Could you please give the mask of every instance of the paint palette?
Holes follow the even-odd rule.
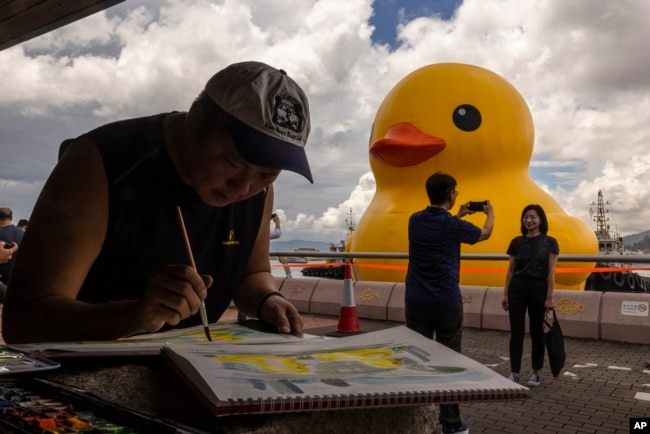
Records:
[[[60,364],[49,359],[37,356],[32,356],[22,352],[4,347],[0,346],[0,375],[12,374],[39,371],[54,369],[60,367]]]
[[[16,380],[2,379],[0,383],[0,433],[70,434],[74,433],[95,434],[179,433],[192,432],[136,412],[76,389],[43,380],[35,379]]]

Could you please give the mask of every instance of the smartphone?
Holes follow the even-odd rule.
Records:
[[[480,212],[484,211],[484,206],[487,205],[487,200],[483,201],[470,201],[468,204],[468,209],[473,212]]]

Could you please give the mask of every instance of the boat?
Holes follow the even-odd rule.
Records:
[[[341,258],[331,258],[326,261],[326,263],[338,263],[340,265],[322,266],[314,266],[302,268],[300,271],[303,276],[342,280],[344,279],[345,266],[339,263],[345,260]],[[330,244],[330,252],[345,252],[345,243],[342,239],[339,244]]]
[[[599,255],[605,255],[620,256],[620,261],[616,261],[596,264],[596,268],[618,268],[629,267],[630,263],[626,264],[625,257],[631,253],[626,251],[623,239],[618,232],[610,228],[608,215],[610,203],[604,201],[602,190],[599,190],[597,200],[590,205],[590,214],[596,225],[595,233],[599,244]],[[650,278],[631,271],[624,270],[618,271],[593,272],[588,276],[585,286],[585,290],[622,292],[635,292],[650,293]]]
[[[343,258],[331,258],[326,261],[328,263],[338,263],[339,265],[311,267],[306,267],[300,270],[303,276],[325,278],[330,279],[343,280],[345,275],[345,265],[340,265],[340,263],[347,261]],[[346,218],[346,223],[348,232],[347,234],[348,238],[355,228],[355,224],[353,218],[354,214],[351,207]],[[338,244],[330,243],[330,252],[345,252],[345,240],[341,240]]]
[[[302,257],[298,257],[286,256],[285,259],[286,263],[295,264],[304,264],[308,263],[308,260],[306,258]]]

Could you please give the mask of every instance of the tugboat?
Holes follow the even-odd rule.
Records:
[[[598,193],[597,203],[591,203],[589,213],[596,225],[596,230],[594,231],[599,243],[599,255],[621,255],[621,261],[595,264],[597,268],[617,268],[625,266],[623,257],[625,254],[625,248],[623,240],[617,232],[610,230],[609,219],[606,215],[610,210],[605,208],[611,204],[603,201],[602,189]],[[585,290],[625,292],[650,292],[650,278],[645,277],[630,271],[617,271],[611,272],[596,272],[591,274],[586,281]],[[596,208],[595,213],[592,207]]]
[[[331,266],[307,267],[301,269],[301,273],[305,276],[314,277],[326,278],[340,280],[344,279],[345,265],[333,265]],[[348,215],[346,218],[346,223],[348,231],[347,236],[348,238],[355,228],[355,224],[353,219],[354,213],[350,207]],[[341,240],[338,244],[331,243],[330,248],[330,252],[345,252],[345,240]],[[345,262],[345,259],[341,258],[331,258],[326,262],[335,263]]]

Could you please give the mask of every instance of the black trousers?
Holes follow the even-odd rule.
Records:
[[[417,306],[411,306],[407,305],[405,309],[406,323],[407,327],[430,339],[434,339],[438,342],[459,353],[461,352],[462,340],[463,310],[462,303],[456,305],[448,306],[438,309],[427,309]],[[441,404],[439,407],[439,422],[444,425],[448,425],[457,426],[461,424],[460,412],[458,404]]]
[[[532,343],[532,370],[540,370],[544,365],[545,348],[543,330],[543,323],[545,312],[545,302],[547,290],[547,280],[522,276],[513,276],[508,292],[508,309],[510,325],[510,338],[509,345],[511,372],[519,373],[521,369],[521,363],[525,333],[525,317],[528,312],[529,324],[529,331]]]

